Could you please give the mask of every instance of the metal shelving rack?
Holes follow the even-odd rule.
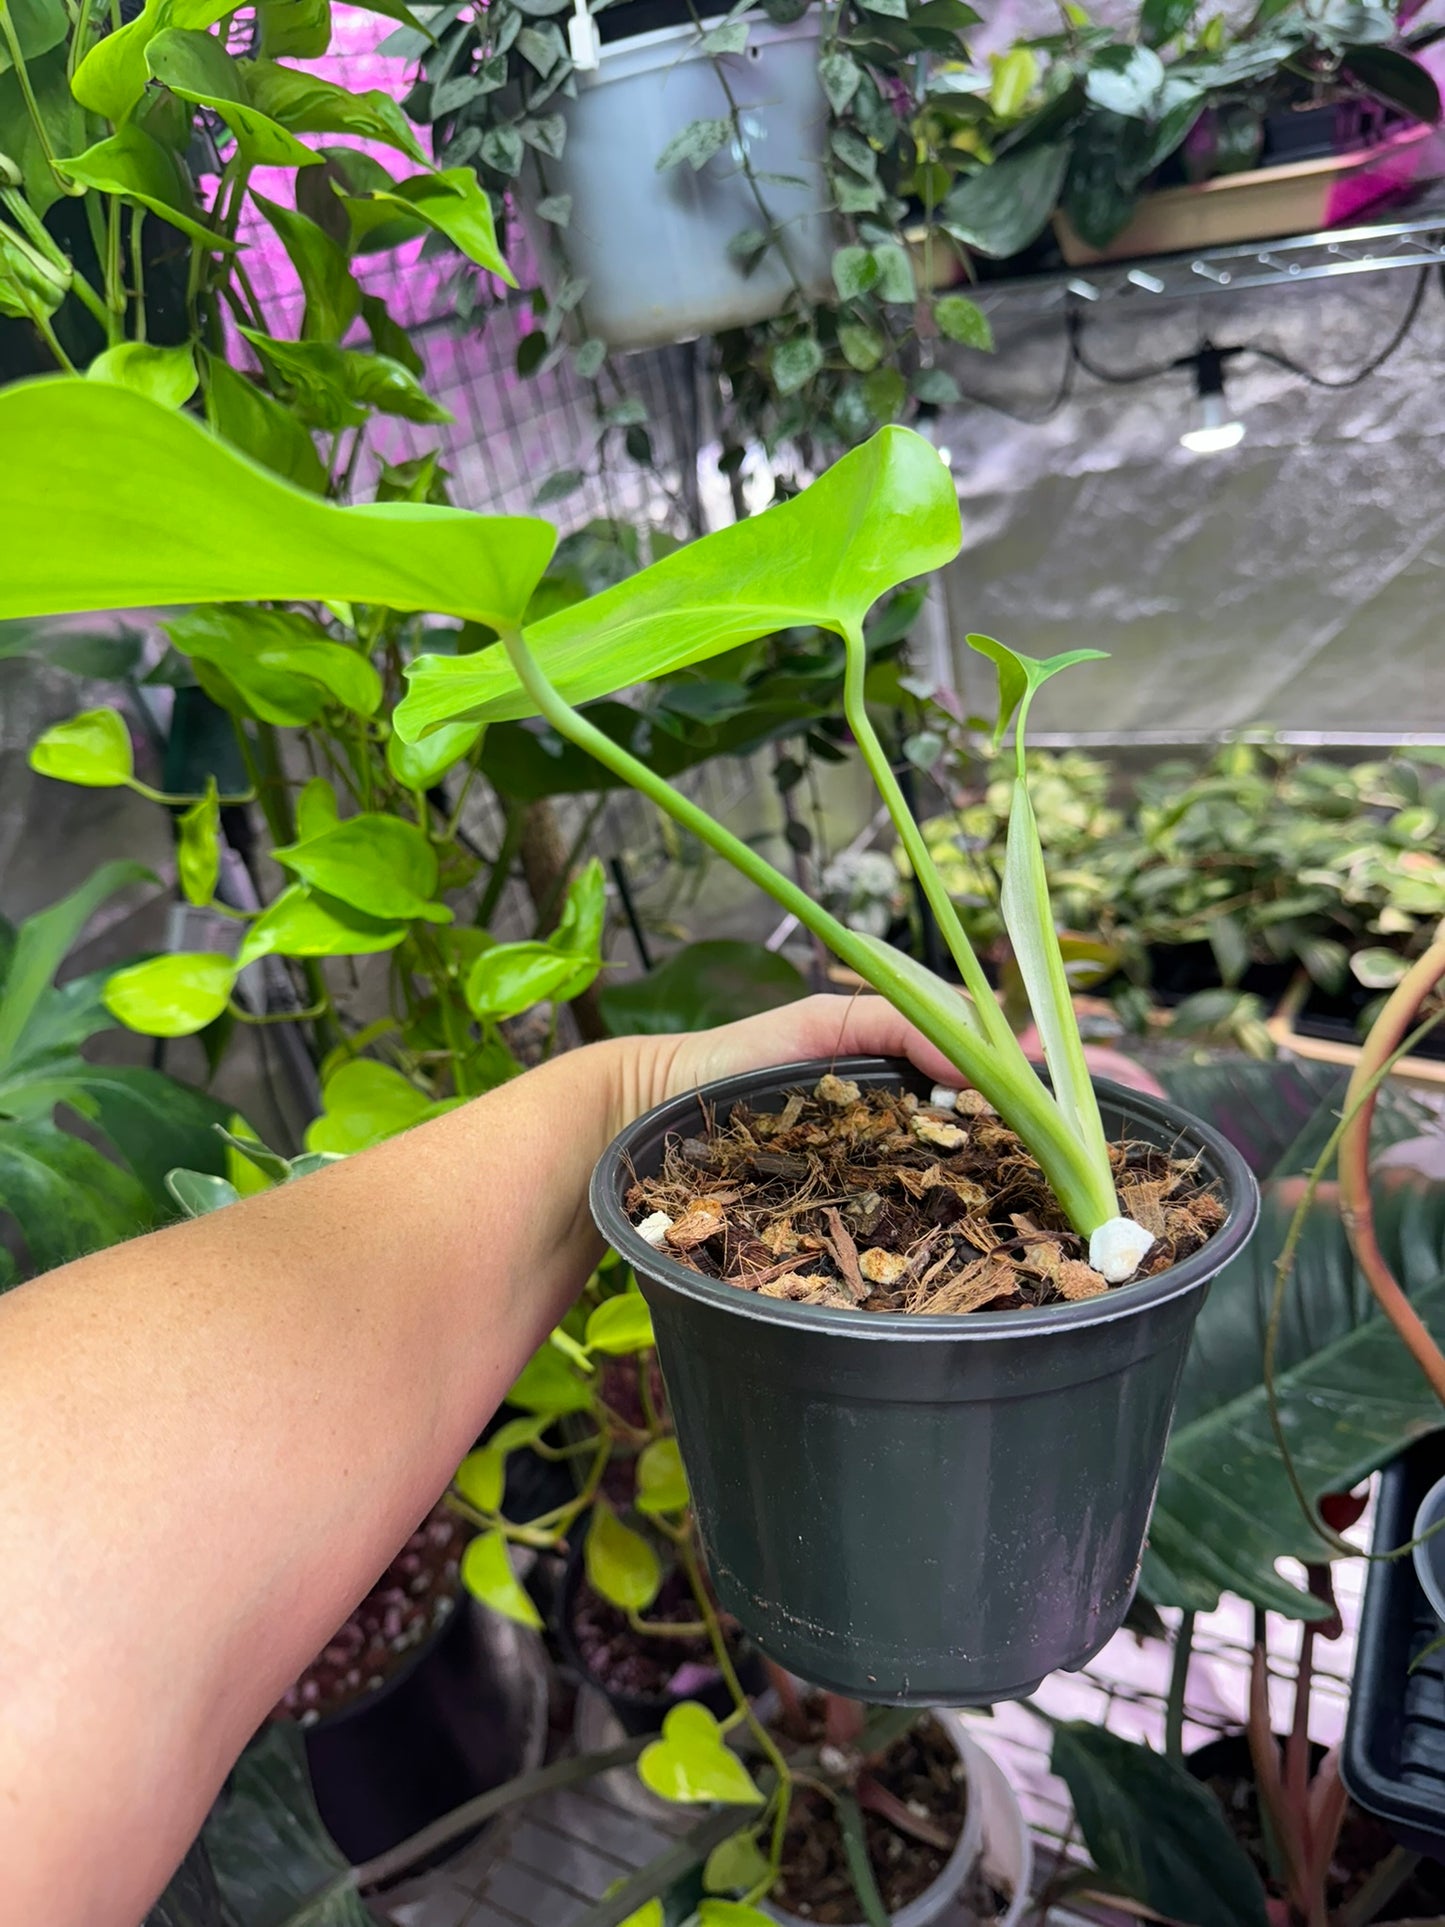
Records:
[[[1267,241],[1254,241],[1191,252],[1182,252],[979,282],[970,292],[983,311],[1049,315],[1079,301],[1095,307],[1126,300],[1132,303],[1182,299],[1391,270],[1445,265],[1445,183],[1435,182],[1395,210],[1391,219]]]

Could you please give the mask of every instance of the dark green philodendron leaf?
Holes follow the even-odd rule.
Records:
[[[201,1836],[234,1927],[374,1927],[373,1917],[358,1898],[350,1868],[321,1823],[313,1798],[302,1731],[290,1721],[269,1723],[241,1756],[208,1818]]]
[[[314,889],[353,907],[368,917],[384,921],[419,919],[435,923],[450,923],[453,912],[434,899],[439,875],[437,851],[422,828],[403,819],[377,813],[362,813],[296,843],[272,850],[272,856]]]
[[[575,705],[700,661],[782,628],[816,626],[836,630],[861,621],[874,602],[902,582],[940,566],[956,553],[961,535],[953,480],[928,441],[905,429],[887,429],[851,452],[795,499],[695,542],[625,581],[532,626],[526,633],[531,653],[565,699]],[[439,723],[520,718],[536,712],[500,650],[459,658],[423,656],[409,669],[409,693],[393,714],[403,739],[414,742]]]
[[[1099,1727],[1073,1722],[1054,1726],[1051,1770],[1065,1781],[1093,1864],[1111,1885],[1170,1920],[1192,1927],[1267,1927],[1266,1894],[1254,1866],[1231,1831],[1216,1797],[1179,1764]]]
[[[292,134],[249,104],[242,70],[215,35],[202,31],[168,28],[155,35],[144,52],[150,74],[179,98],[213,110],[233,132],[241,156],[249,165],[303,167],[317,164],[320,158]]]
[[[960,181],[941,204],[938,217],[941,225],[957,239],[991,257],[1004,258],[1021,250],[1040,235],[1059,199],[1068,167],[1070,147],[1062,143],[1034,145],[1007,155]]]
[[[189,417],[109,384],[55,376],[0,390],[0,524],[6,531],[6,566],[0,577],[0,617],[182,604],[261,600],[358,601],[461,615],[498,628],[519,622],[555,545],[555,530],[541,519],[476,516],[465,511],[396,502],[342,508],[295,489],[230,450]],[[70,538],[76,526],[87,529],[84,544]],[[44,473],[47,487],[37,491],[32,477]]]
[[[683,1032],[715,1026],[790,1003],[805,995],[807,986],[799,970],[784,957],[760,944],[729,940],[710,940],[687,945],[641,979],[605,986],[598,1001],[605,1021],[613,1036]]]
[[[98,871],[86,885],[13,931],[0,924],[0,1135],[0,1217],[9,1216],[20,1228],[32,1270],[43,1270],[147,1228],[174,1213],[164,1181],[167,1168],[181,1161],[204,1170],[219,1168],[223,1150],[211,1127],[228,1113],[212,1099],[149,1069],[91,1064],[78,1051],[88,1038],[113,1024],[101,998],[109,973],[96,973],[54,988],[54,974],[98,906],[133,881],[153,880],[139,864],[113,863]],[[58,1106],[86,1121],[128,1168],[55,1123]]]
[[[1262,1380],[1264,1332],[1278,1255],[1308,1172],[1337,1120],[1345,1075],[1290,1063],[1231,1063],[1168,1070],[1171,1096],[1229,1133],[1262,1177],[1261,1222],[1250,1245],[1214,1282],[1194,1332],[1145,1555],[1142,1586],[1154,1603],[1212,1610],[1224,1589],[1294,1617],[1322,1617],[1323,1605],[1278,1574],[1280,1558],[1320,1561],[1333,1555],[1300,1512],[1278,1452]],[[1439,1406],[1353,1265],[1333,1181],[1325,1182],[1306,1222],[1278,1338],[1277,1385],[1282,1422],[1303,1486],[1312,1499],[1349,1488],[1438,1422]],[[1431,1331],[1445,1336],[1445,1189],[1400,1166],[1378,1170],[1372,1187],[1381,1247]],[[1373,1141],[1377,1150],[1433,1129],[1425,1111],[1389,1085],[1379,1099]]]

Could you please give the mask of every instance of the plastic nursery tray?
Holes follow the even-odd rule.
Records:
[[[1445,1637],[1445,1628],[1426,1599],[1408,1555],[1371,1564],[1365,1591],[1342,1760],[1343,1780],[1355,1801],[1387,1825],[1402,1845],[1445,1861],[1445,1645],[1415,1666],[1424,1649]],[[1445,1431],[1437,1431],[1415,1443],[1383,1472],[1371,1548],[1377,1556],[1408,1543],[1419,1504],[1430,1487],[1445,1474]]]

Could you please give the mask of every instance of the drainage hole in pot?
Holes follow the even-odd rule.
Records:
[[[792,1302],[885,1313],[954,1313],[1025,1308],[1092,1298],[1110,1289],[1065,1218],[1035,1158],[977,1092],[963,1091],[952,1109],[921,1102],[911,1093],[868,1088],[828,1074],[810,1091],[791,1091],[781,1112],[759,1112],[742,1103],[704,1136],[669,1138],[660,1173],[632,1184],[624,1202],[633,1223],[669,1257],[706,1276]],[[1110,1146],[1120,1208],[1155,1238],[1135,1275],[1148,1278],[1198,1251],[1225,1222],[1225,1208],[1198,1163],[1137,1141]]]

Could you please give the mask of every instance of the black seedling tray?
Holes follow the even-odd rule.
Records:
[[[1445,1629],[1423,1593],[1409,1555],[1370,1566],[1365,1593],[1342,1761],[1342,1778],[1357,1804],[1383,1821],[1402,1845],[1445,1861],[1445,1645],[1416,1665],[1424,1650],[1445,1636]],[[1419,1504],[1430,1487],[1445,1474],[1445,1431],[1437,1431],[1415,1443],[1385,1470],[1380,1484],[1372,1550],[1378,1555],[1408,1543]]]

